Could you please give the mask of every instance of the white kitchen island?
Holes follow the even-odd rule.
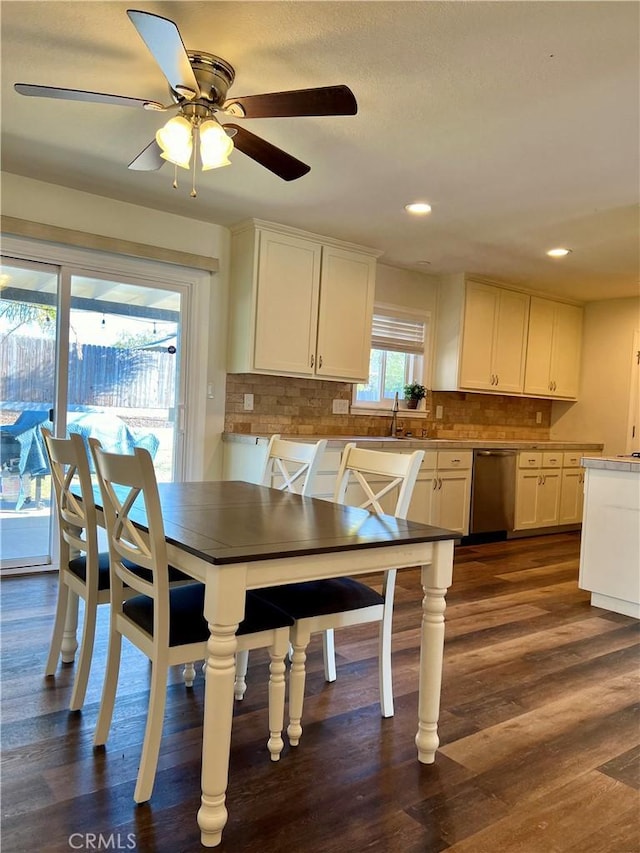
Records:
[[[582,461],[586,474],[579,582],[580,588],[591,591],[591,605],[640,619],[640,460],[629,457],[606,457],[594,458],[584,457]]]

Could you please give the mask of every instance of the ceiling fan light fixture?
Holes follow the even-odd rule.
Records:
[[[559,247],[548,250],[546,253],[549,257],[556,258],[564,257],[571,253],[571,250],[563,247]]]
[[[232,140],[227,134],[222,126],[214,119],[208,119],[199,125],[200,147],[200,155],[202,163],[202,170],[204,171],[230,165],[230,161],[228,158],[234,147]]]
[[[192,130],[192,123],[182,116],[175,116],[156,132],[156,141],[162,150],[160,156],[170,162],[185,169],[189,168],[193,147]]]

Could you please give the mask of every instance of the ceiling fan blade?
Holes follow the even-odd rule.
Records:
[[[190,97],[197,97],[200,93],[199,87],[179,31],[175,23],[166,18],[142,11],[128,10],[127,14],[167,79],[172,89],[182,94],[189,92],[195,93]]]
[[[155,139],[128,165],[129,169],[141,171],[155,171],[165,164],[166,160],[161,157],[161,149]]]
[[[233,137],[234,147],[287,182],[301,177],[310,171],[310,167],[272,144],[241,127],[233,124],[226,124],[223,128],[237,131]]]
[[[15,91],[22,95],[58,99],[110,104],[123,106],[140,107],[157,110],[166,110],[164,106],[158,102],[124,96],[80,90],[60,88],[22,83],[15,83],[14,87]]]
[[[223,109],[228,110],[234,115],[251,118],[309,116],[352,115],[357,114],[357,102],[351,90],[346,85],[340,85],[249,96],[229,99],[225,103]],[[233,105],[237,105],[235,113]]]

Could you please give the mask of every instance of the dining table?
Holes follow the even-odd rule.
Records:
[[[445,596],[452,581],[454,542],[459,533],[354,507],[240,481],[166,482],[158,484],[169,563],[205,585],[204,615],[211,631],[207,649],[202,747],[201,803],[197,816],[203,847],[220,845],[228,815],[226,805],[234,699],[236,631],[243,618],[246,590],[296,582],[375,573],[394,568],[421,567],[422,607],[417,734],[415,738],[418,762],[432,764],[439,744],[438,723],[443,664]],[[133,510],[130,518],[144,530],[147,522],[143,505]],[[97,509],[101,516],[100,496],[96,493]]]

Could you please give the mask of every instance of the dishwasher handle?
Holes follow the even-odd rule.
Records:
[[[488,457],[494,456],[495,457],[506,457],[514,455],[518,452],[514,450],[476,450],[475,452],[477,456]]]

